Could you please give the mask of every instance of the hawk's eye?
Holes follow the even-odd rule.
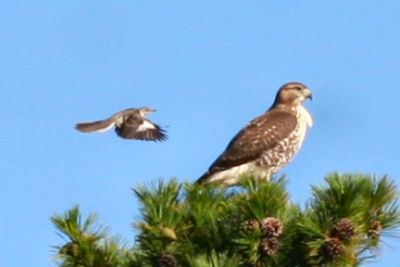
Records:
[[[298,91],[301,91],[301,87],[296,87],[294,88]]]

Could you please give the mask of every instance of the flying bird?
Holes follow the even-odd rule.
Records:
[[[156,110],[148,107],[143,107],[138,109],[132,108],[126,109],[116,113],[107,119],[93,122],[87,122],[77,123],[74,127],[78,130],[85,133],[101,133],[110,130],[113,126],[118,136],[125,139],[134,139],[150,141],[162,141],[167,139],[164,129],[144,117]]]
[[[288,163],[289,163],[301,147],[306,135],[307,129],[312,126],[313,122],[310,114],[302,104],[306,99],[312,99],[312,93],[305,85],[297,82],[290,82],[282,86],[277,93],[273,104],[268,111],[253,120],[244,127],[230,142],[225,150],[214,162],[206,173],[197,180],[197,183],[216,183],[228,186],[236,185],[240,182],[240,178],[245,174],[249,174],[258,179],[269,181],[272,175],[279,171]]]

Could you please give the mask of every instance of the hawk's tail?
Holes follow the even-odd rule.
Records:
[[[76,129],[82,132],[89,133],[95,132],[100,133],[104,132],[108,130],[114,126],[114,122],[108,119],[106,120],[91,122],[89,122],[77,123],[75,126]]]
[[[207,182],[207,178],[209,177],[209,173],[207,172],[204,174],[196,180],[195,184],[202,184],[206,182]]]

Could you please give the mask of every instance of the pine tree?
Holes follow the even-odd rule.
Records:
[[[272,179],[269,183],[254,180],[250,177],[244,178],[240,188],[224,188],[186,183],[180,184],[174,179],[168,182],[162,181],[150,186],[141,186],[133,190],[141,205],[141,220],[132,224],[139,232],[133,247],[129,248],[114,238],[110,237],[106,228],[93,225],[97,216],[91,215],[82,224],[79,207],[74,207],[62,215],[55,215],[50,219],[66,241],[64,245],[55,247],[55,260],[62,266],[158,266],[163,267],[186,266],[202,267],[271,266],[359,266],[364,262],[377,256],[382,246],[382,236],[387,235],[396,237],[396,231],[400,225],[400,214],[397,201],[399,193],[393,181],[385,177],[377,178],[361,174],[341,174],[335,173],[326,177],[324,185],[312,187],[312,194],[304,209],[290,201],[284,177]]]

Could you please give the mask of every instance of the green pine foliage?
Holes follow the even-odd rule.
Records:
[[[216,187],[212,185],[180,184],[174,179],[168,182],[161,180],[149,186],[140,186],[133,190],[141,205],[141,219],[132,225],[139,231],[133,248],[128,248],[108,235],[107,229],[93,225],[96,217],[91,215],[82,223],[79,208],[75,207],[63,215],[54,215],[51,219],[65,241],[64,245],[55,247],[56,251],[55,260],[62,266],[121,266],[125,267],[148,266],[172,267],[179,266],[207,267],[266,266],[359,266],[364,262],[378,256],[382,246],[382,237],[386,236],[397,237],[397,231],[400,224],[400,215],[398,203],[399,192],[393,181],[386,177],[378,178],[360,174],[343,174],[333,173],[326,178],[324,184],[312,187],[312,196],[303,209],[298,205],[290,201],[285,177],[275,178],[267,183],[254,180],[250,177],[244,177],[240,187],[230,188]]]
[[[59,266],[66,267],[74,267],[95,266],[100,267],[123,266],[129,266],[129,262],[133,259],[132,251],[128,249],[115,238],[111,238],[107,236],[107,229],[96,225],[97,215],[92,214],[82,223],[79,207],[76,206],[62,215],[55,215],[51,217],[51,221],[58,230],[61,237],[65,240],[65,244],[61,246],[53,246],[57,254],[52,258],[59,263]]]

